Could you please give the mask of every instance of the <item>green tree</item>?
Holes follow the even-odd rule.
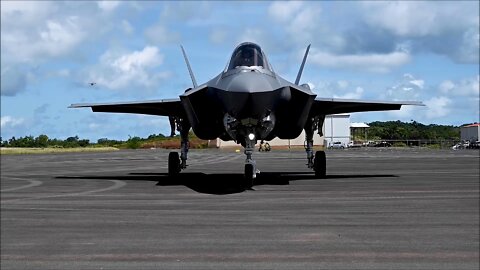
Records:
[[[129,137],[129,139],[127,141],[127,147],[131,149],[138,149],[141,145],[141,138],[136,136],[137,137]]]
[[[43,134],[41,135],[39,135],[36,139],[35,137],[35,141],[36,147],[40,147],[44,148],[48,146],[49,140],[48,136]]]

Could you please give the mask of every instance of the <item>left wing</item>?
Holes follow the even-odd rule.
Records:
[[[127,113],[134,114],[145,114],[149,115],[170,116],[176,116],[185,117],[185,112],[179,98],[175,99],[166,99],[160,100],[142,101],[119,103],[91,103],[73,104],[68,107],[71,108],[79,108],[90,107],[93,112]]]
[[[333,98],[316,98],[314,102],[310,111],[310,115],[314,116],[319,115],[337,114],[344,113],[360,112],[375,111],[396,110],[400,109],[402,105],[408,105],[425,106],[422,102],[414,101],[382,101],[360,100],[339,99]]]

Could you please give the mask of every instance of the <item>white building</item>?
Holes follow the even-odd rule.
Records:
[[[328,146],[332,141],[335,142],[340,141],[346,146],[350,140],[350,115],[346,114],[340,114],[338,115],[330,115],[326,116],[322,129],[324,136],[319,136],[317,132],[314,135],[314,146]],[[289,140],[284,140],[276,138],[268,142],[271,146],[278,146],[293,147],[304,146],[305,138],[305,133],[303,130],[299,137]],[[223,141],[219,139],[215,141],[210,143],[211,146],[216,147],[226,147],[239,146],[233,141]]]
[[[325,142],[325,146],[329,146],[335,142],[340,142],[346,147],[350,141],[350,114],[339,114],[337,115],[328,115],[325,119],[323,130],[324,138]]]
[[[462,141],[467,141],[474,142],[479,140],[480,128],[480,123],[475,123],[475,124],[464,126],[460,128],[461,138]]]

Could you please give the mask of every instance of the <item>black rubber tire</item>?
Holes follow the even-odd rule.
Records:
[[[171,176],[177,176],[180,171],[180,160],[178,152],[171,152],[169,153],[168,162],[168,175]]]
[[[254,179],[253,174],[255,173],[253,164],[245,164],[244,177],[245,182],[244,183],[246,189],[249,189],[253,187],[253,183]]]
[[[314,166],[315,176],[318,178],[325,178],[326,176],[326,156],[324,151],[316,151],[314,158]]]

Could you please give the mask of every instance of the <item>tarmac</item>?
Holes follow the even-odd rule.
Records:
[[[126,150],[104,153],[55,154],[37,155],[1,155],[1,269],[479,269],[479,150],[432,150],[415,148],[403,149],[369,149],[327,150],[327,179],[316,179],[306,165],[305,151],[284,150],[253,154],[261,172],[252,191],[242,188],[244,154],[231,150],[190,150],[188,169],[175,179],[166,176],[168,150]]]

